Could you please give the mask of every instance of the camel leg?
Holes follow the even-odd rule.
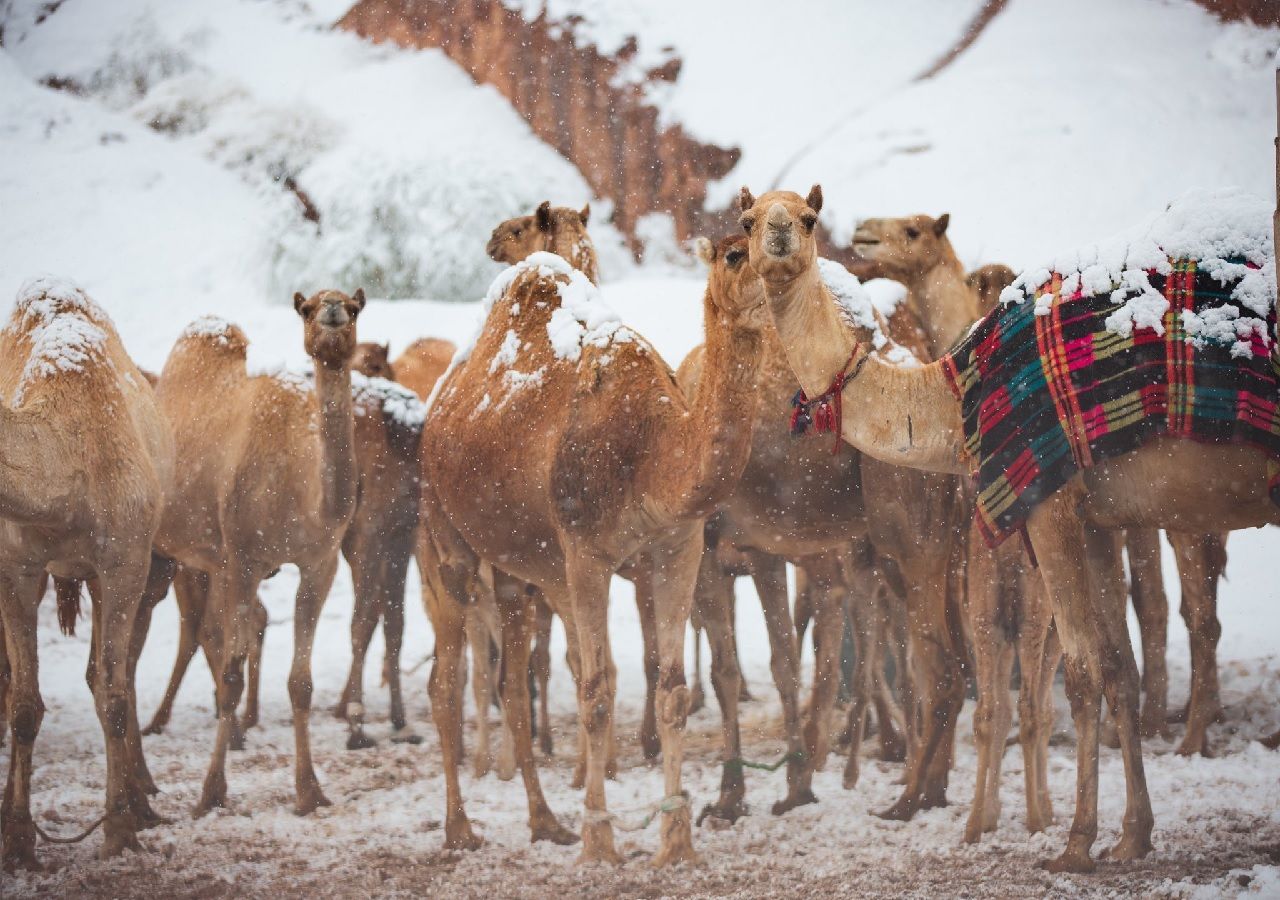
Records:
[[[8,729],[8,700],[11,681],[11,670],[6,645],[6,641],[2,620],[0,620],[0,747],[5,746],[5,739]]]
[[[1024,620],[1024,630],[1019,649],[1022,675],[1022,687],[1019,698],[1020,738],[1024,760],[1025,787],[1027,808],[1026,827],[1031,834],[1044,830],[1054,822],[1053,806],[1048,786],[1048,747],[1054,721],[1053,680],[1061,658],[1061,649],[1043,588],[1036,574],[1028,578],[1028,613]],[[1034,602],[1039,608],[1038,621],[1033,622],[1030,606]]]
[[[537,735],[541,752],[547,757],[551,757],[555,751],[549,712],[549,699],[548,692],[551,666],[550,647],[552,620],[552,613],[549,606],[540,598],[535,604],[536,638],[530,660],[530,667],[537,684],[539,712]]]
[[[969,544],[968,585],[965,611],[975,666],[977,701],[973,718],[974,741],[977,753],[976,776],[973,801],[964,834],[965,843],[977,843],[987,829],[987,823],[998,819],[998,810],[988,812],[987,805],[994,793],[998,803],[998,781],[994,792],[989,786],[994,777],[993,753],[1003,755],[1005,735],[998,733],[1000,693],[1005,692],[1007,701],[1008,681],[1001,682],[1002,661],[1010,649],[1001,620],[1002,592],[995,553],[971,537]]]
[[[817,802],[805,775],[807,768],[799,710],[799,652],[788,600],[784,558],[756,552],[753,556],[752,578],[760,598],[771,650],[771,671],[781,699],[788,754],[787,771],[788,795],[773,805],[772,814],[780,815],[800,805]]]
[[[1126,545],[1131,576],[1131,598],[1138,621],[1142,650],[1142,684],[1143,700],[1141,716],[1142,737],[1168,736],[1167,720],[1167,668],[1166,661],[1168,602],[1164,589],[1159,536],[1159,530],[1134,528],[1127,531]]]
[[[317,622],[335,576],[338,565],[338,556],[336,552],[327,558],[302,570],[300,583],[295,602],[294,631],[294,653],[288,683],[295,735],[295,759],[296,815],[310,815],[317,807],[330,805],[330,801],[324,796],[314,771],[309,732],[312,692],[311,660]]]
[[[363,677],[368,649],[382,612],[380,598],[375,589],[375,570],[378,565],[378,555],[365,546],[363,538],[354,525],[343,542],[342,550],[351,570],[353,583],[354,603],[350,632],[352,660],[347,681],[333,713],[336,718],[347,719],[349,731],[346,747],[349,751],[375,747],[377,743],[364,732]]]
[[[391,740],[396,743],[420,744],[423,737],[408,727],[402,691],[401,662],[405,622],[405,598],[410,548],[406,546],[389,552],[382,569],[384,576],[382,596],[384,647],[384,669],[389,695],[389,714],[393,734]]]
[[[691,814],[682,785],[682,770],[689,699],[684,670],[684,642],[703,550],[703,532],[700,523],[684,545],[654,553],[654,589],[660,671],[657,704],[663,764],[665,801],[683,798],[685,803],[664,810],[660,822],[660,848],[653,861],[656,866],[698,862],[698,857],[693,848],[691,833]],[[737,672],[736,651],[730,658]]]
[[[661,749],[654,705],[656,696],[659,666],[653,590],[653,561],[647,554],[640,557],[635,568],[635,596],[640,623],[643,646],[643,660],[646,689],[642,720],[639,737],[644,758],[651,761],[657,759]]]
[[[36,833],[30,811],[30,785],[33,747],[45,710],[39,691],[38,678],[37,608],[40,600],[40,571],[0,570],[0,618],[3,622],[11,673],[8,701],[8,720],[12,738],[8,778],[0,814],[4,869],[9,872],[19,869],[41,870],[35,854]]]
[[[475,710],[475,745],[472,758],[473,776],[478,779],[487,774],[492,766],[489,713],[493,687],[489,660],[491,633],[478,606],[480,602],[493,602],[487,599],[468,606],[465,612],[465,627],[471,659],[472,691]]]
[[[841,784],[847,791],[856,787],[860,774],[860,753],[865,731],[867,712],[875,688],[873,675],[879,656],[874,646],[882,626],[879,598],[875,595],[880,589],[878,585],[868,592],[866,580],[848,593],[846,599],[847,614],[852,624],[855,646],[855,656],[851,695],[846,727],[849,750]]]
[[[956,611],[950,609],[946,557],[939,555],[905,572],[907,590],[910,670],[905,680],[912,685],[912,705],[918,708],[917,738],[909,756],[904,790],[897,802],[877,815],[885,819],[908,820],[920,809],[947,805],[945,794],[953,747],[955,725],[964,700],[963,664],[960,649],[956,646],[955,625],[951,620]]]
[[[250,572],[247,566],[237,560],[231,560],[212,578],[206,619],[212,614],[220,623],[221,649],[209,658],[212,665],[216,660],[219,676],[215,680],[218,711],[218,722],[213,755],[203,784],[201,796],[194,810],[195,817],[200,817],[215,807],[225,806],[227,789],[225,770],[226,755],[237,727],[235,715],[244,687],[244,664],[248,654],[247,623],[257,590],[259,579]]]
[[[162,701],[142,734],[147,735],[161,734],[168,723],[177,694],[190,663],[199,647],[199,631],[205,610],[209,577],[204,573],[181,566],[173,579],[173,587],[180,615],[180,625],[177,654],[172,672]]]
[[[1086,530],[1077,512],[1078,491],[1066,488],[1039,504],[1026,524],[1037,555],[1066,656],[1067,690],[1077,731],[1077,806],[1066,848],[1059,857],[1045,864],[1051,872],[1088,872],[1095,868],[1089,852],[1097,834],[1099,719],[1102,693],[1105,688],[1114,710],[1125,763],[1128,806],[1125,815],[1124,836],[1115,851],[1117,858],[1133,858],[1148,850],[1152,820],[1142,766],[1137,718],[1138,677],[1123,618],[1123,576],[1115,533]]]
[[[144,590],[135,615],[128,651],[127,671],[130,697],[130,715],[126,739],[131,759],[131,801],[135,817],[142,829],[166,821],[152,811],[145,796],[160,793],[146,765],[138,718],[138,707],[136,691],[136,668],[146,642],[153,610],[167,595],[178,567],[174,561],[153,552],[150,556],[150,565]]]
[[[265,630],[269,622],[269,613],[259,597],[256,596],[250,612],[250,643],[247,661],[247,683],[244,714],[240,723],[242,731],[257,725],[259,721],[260,680],[261,663],[265,641]]]
[[[694,607],[691,612],[690,625],[692,633],[693,651],[693,671],[691,680],[690,699],[690,715],[699,711],[705,706],[705,693],[702,676],[702,635],[705,630],[705,626],[701,618],[700,605],[696,597]]]
[[[569,552],[566,562],[569,589],[580,654],[579,717],[587,736],[583,833],[583,847],[579,862],[604,862],[620,864],[622,860],[615,848],[612,821],[607,811],[604,786],[608,759],[615,692],[616,671],[611,658],[608,631],[608,591],[612,568],[586,554]]]
[[[905,760],[907,747],[905,714],[895,699],[885,669],[890,653],[898,660],[902,656],[897,651],[899,644],[894,618],[902,619],[905,630],[905,617],[901,606],[880,578],[872,588],[873,606],[880,625],[872,634],[872,639],[869,643],[872,696],[875,707],[881,760],[889,762],[901,762]],[[903,679],[904,666],[898,665],[899,680]]]
[[[824,557],[819,561],[809,563],[808,570],[811,581],[810,591],[813,595],[813,630],[815,646],[815,670],[809,709],[804,731],[807,762],[804,778],[804,789],[810,790],[813,772],[823,769],[830,747],[830,721],[840,682],[840,658],[844,619],[843,613],[845,589],[835,559]]]
[[[1226,563],[1225,534],[1192,534],[1170,531],[1168,536],[1177,556],[1182,595],[1181,612],[1190,635],[1191,657],[1191,691],[1188,703],[1184,738],[1176,752],[1180,755],[1212,755],[1207,736],[1208,727],[1221,717],[1221,708],[1216,651],[1221,632],[1217,611],[1218,584]]]
[[[733,592],[733,579],[723,570],[711,552],[703,554],[699,569],[694,602],[708,639],[711,651],[711,683],[721,710],[722,734],[722,774],[719,799],[714,803],[706,805],[698,817],[698,825],[708,816],[732,822],[747,812],[744,801],[745,787],[741,753],[738,706],[739,700],[739,674],[736,645],[732,638],[733,630],[731,600]]]
[[[128,658],[135,622],[135,615],[145,587],[150,554],[148,550],[139,563],[128,563],[100,572],[96,581],[98,614],[95,618],[102,628],[95,642],[96,669],[95,704],[105,740],[107,764],[106,815],[104,822],[104,840],[100,855],[105,858],[121,854],[126,849],[139,849],[136,833],[139,827],[133,813],[130,790],[133,774],[130,765],[131,757],[126,740],[130,721],[130,700],[128,678]]]
[[[498,585],[495,591],[498,608],[502,645],[499,693],[514,747],[514,761],[521,774],[528,800],[531,842],[546,840],[562,845],[577,843],[578,836],[560,824],[548,805],[540,785],[533,753],[527,673],[529,669],[530,635],[536,620],[535,603],[525,591],[524,586],[497,575]]]

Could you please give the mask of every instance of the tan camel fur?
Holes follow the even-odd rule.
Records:
[[[44,712],[38,686],[37,611],[44,573],[68,580],[88,579],[93,603],[94,631],[91,652],[92,689],[105,742],[107,762],[103,857],[138,847],[136,830],[156,822],[135,774],[140,764],[130,734],[134,696],[127,654],[136,612],[149,572],[152,542],[173,476],[173,441],[150,386],[127,354],[108,316],[79,287],[52,279],[39,279],[24,286],[0,339],[0,607],[11,674],[7,700],[8,723],[12,734],[9,774],[0,815],[5,869],[38,868],[30,803],[33,746]]]
[[[304,324],[304,346],[315,365],[314,390],[303,379],[246,373],[247,339],[239,328],[217,319],[203,319],[190,326],[172,350],[162,372],[158,392],[160,404],[177,437],[177,485],[155,541],[160,552],[186,566],[210,575],[209,607],[222,639],[216,682],[219,720],[213,756],[195,812],[197,816],[226,803],[225,757],[232,739],[234,713],[243,689],[243,665],[250,645],[250,613],[259,583],[286,562],[298,565],[301,577],[294,613],[295,648],[288,686],[294,717],[296,812],[306,814],[327,803],[313,769],[309,736],[311,693],[310,658],[317,620],[336,571],[339,547],[356,506],[359,475],[355,455],[353,403],[349,364],[356,345],[356,318],[365,305],[363,292],[322,291],[308,298],[296,293],[293,304]],[[223,442],[211,448],[206,437],[211,433],[225,436]],[[150,591],[144,603],[155,604],[165,593]]]
[[[1152,815],[1144,774],[1138,726],[1138,676],[1123,617],[1125,590],[1117,528],[1180,526],[1194,531],[1213,532],[1280,522],[1280,510],[1267,498],[1264,453],[1248,445],[1213,446],[1162,436],[1133,452],[1086,469],[1032,512],[1027,525],[1065,652],[1068,690],[1076,725],[1078,787],[1075,819],[1065,852],[1048,866],[1055,871],[1090,871],[1094,865],[1089,853],[1096,834],[1099,703],[1104,692],[1116,715],[1126,776],[1127,805],[1121,841],[1109,851],[1115,860],[1143,857],[1151,848]],[[765,283],[774,320],[800,384],[808,391],[820,394],[851,361],[867,357],[858,375],[844,389],[843,437],[866,453],[930,471],[963,472],[961,411],[940,363],[913,369],[889,365],[868,354],[820,291],[810,219],[817,214],[811,203],[791,192],[772,192],[751,201],[741,220],[751,236],[751,260]]]
[[[424,400],[429,396],[437,381],[447,368],[456,350],[456,346],[448,340],[429,337],[415,340],[391,365],[394,380],[418,394]]]
[[[704,306],[709,359],[694,402],[686,402],[667,365],[642,337],[604,318],[587,278],[549,255],[535,255],[494,284],[492,307],[474,349],[442,379],[424,431],[424,522],[443,563],[434,573],[446,591],[426,591],[438,640],[430,692],[445,758],[447,794],[446,844],[454,847],[478,844],[464,812],[457,781],[455,693],[462,607],[469,599],[477,555],[510,576],[538,586],[578,641],[579,717],[589,735],[582,860],[619,862],[603,788],[616,678],[607,633],[608,588],[611,575],[638,553],[651,554],[660,664],[656,705],[665,780],[658,865],[694,859],[688,806],[681,791],[683,732],[689,699],[683,672],[683,645],[701,552],[704,519],[734,486],[748,455],[764,318],[761,284],[746,263],[744,241],[730,238],[716,248]],[[542,796],[532,758],[524,677],[532,613],[528,601],[506,599],[500,585],[497,598],[503,613],[504,671],[514,674],[502,692],[529,798],[533,838],[565,838]]]
[[[980,307],[984,313],[995,306],[1002,291],[1015,280],[1016,274],[1011,268],[1003,264],[996,263],[984,265],[969,272],[965,277],[965,281],[971,290],[978,295]]]
[[[380,378],[390,381],[396,381],[395,370],[389,358],[389,344],[380,344],[369,342],[361,342],[357,346],[351,362],[351,370],[370,378]]]

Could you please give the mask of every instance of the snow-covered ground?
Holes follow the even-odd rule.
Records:
[[[539,141],[493,91],[476,87],[440,54],[372,47],[325,27],[345,10],[342,0],[66,0],[51,13],[40,0],[0,4],[0,314],[26,278],[46,271],[77,279],[110,312],[139,363],[158,369],[181,328],[213,311],[245,327],[255,363],[303,362],[300,329],[287,297],[331,285],[414,299],[373,300],[359,322],[362,339],[390,341],[394,352],[424,333],[464,340],[472,331],[479,295],[498,268],[481,253],[490,226],[547,198],[576,205],[589,198],[582,178]],[[574,869],[572,849],[528,845],[523,791],[517,783],[462,779],[470,811],[489,843],[476,854],[442,852],[443,782],[421,667],[406,679],[410,716],[425,744],[392,746],[375,662],[365,678],[374,750],[348,753],[344,728],[327,715],[347,674],[351,586],[343,570],[316,637],[314,757],[333,806],[306,820],[292,816],[292,739],[285,682],[292,633],[287,624],[269,627],[263,675],[263,725],[229,764],[231,810],[190,821],[212,734],[212,683],[201,661],[192,666],[167,734],[146,740],[161,813],[174,821],[142,836],[146,852],[103,863],[94,858],[98,840],[38,850],[53,874],[0,879],[2,895],[423,894],[478,896],[960,894],[1006,896],[1135,892],[1150,896],[1280,895],[1280,848],[1280,758],[1250,740],[1280,728],[1280,589],[1273,575],[1280,531],[1233,534],[1221,603],[1224,724],[1213,729],[1216,759],[1178,759],[1164,740],[1147,745],[1158,851],[1140,864],[1103,865],[1095,877],[1050,877],[1033,866],[1064,842],[1075,780],[1070,740],[1054,742],[1049,771],[1060,824],[1033,839],[1022,832],[1019,752],[1008,753],[1002,828],[977,848],[959,846],[975,769],[965,714],[948,807],[893,824],[866,815],[896,797],[899,766],[869,761],[855,793],[840,789],[838,759],[815,779],[820,803],[775,819],[764,811],[783,791],[782,773],[747,775],[754,813],[729,830],[696,833],[706,866],[656,874],[647,866],[656,831],[622,840],[629,862],[618,871]],[[1270,56],[1277,35],[1216,23],[1189,3],[1148,0],[1014,1],[971,50],[933,83],[905,85],[953,41],[977,2],[892,4],[793,4],[795,58],[770,57],[773,3],[742,0],[727,23],[720,4],[615,1],[595,7],[618,15],[639,9],[641,45],[674,46],[687,63],[668,110],[707,137],[748,148],[733,184],[823,181],[837,227],[862,214],[951,210],[964,259],[1039,260],[1130,226],[1188,188],[1239,184],[1265,195],[1270,186]],[[88,636],[59,636],[49,602],[42,610],[41,683],[48,710],[37,746],[32,809],[44,826],[63,832],[98,815],[104,778],[100,731],[83,678]],[[696,273],[628,263],[600,205],[592,219],[608,302],[675,365],[700,338],[702,282]],[[617,581],[610,622],[619,673],[623,774],[608,787],[611,805],[626,813],[660,797],[660,774],[639,762],[640,643],[629,586]],[[743,580],[738,615],[744,669],[758,700],[743,709],[747,755],[776,758],[782,748],[760,606]],[[559,751],[542,772],[553,808],[571,825],[580,822],[580,795],[569,788],[574,700],[558,643],[552,700]],[[718,780],[718,713],[713,703],[691,719],[686,779],[696,806],[713,798]],[[158,609],[137,682],[144,717],[159,703],[175,648],[176,610],[170,601]],[[1119,758],[1104,750],[1100,848],[1117,835],[1123,795]],[[1187,635],[1176,615],[1170,629],[1171,706],[1186,697]],[[425,659],[433,641],[411,585],[405,667]],[[263,589],[273,620],[288,620],[297,574],[287,569]],[[321,213],[318,233],[277,178],[295,174]],[[733,104],[778,111],[772,132],[748,129]],[[80,85],[81,95],[40,85],[48,77]],[[1178,595],[1171,554],[1165,554],[1171,603]]]

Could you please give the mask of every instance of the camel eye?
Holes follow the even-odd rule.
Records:
[[[728,252],[725,257],[727,265],[735,268],[741,263],[745,256],[745,252],[739,249],[735,249]]]
[[[740,218],[740,224],[749,235],[754,225],[754,218],[750,216],[745,215]]]
[[[801,216],[801,220],[806,232],[812,232],[817,223],[817,217],[815,214],[807,212]]]
[[[518,237],[521,233],[522,229],[518,227],[513,229],[511,233],[513,237]]]
[[[913,227],[907,227],[906,230],[907,237],[911,240],[917,239],[920,235],[920,231]]]

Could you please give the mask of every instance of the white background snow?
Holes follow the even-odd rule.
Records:
[[[26,279],[46,272],[75,279],[109,311],[139,364],[158,370],[178,333],[199,314],[217,313],[247,330],[256,366],[305,361],[290,295],[331,286],[399,299],[372,301],[359,322],[362,339],[391,342],[393,354],[422,334],[467,339],[487,282],[500,269],[482,254],[490,227],[545,200],[576,206],[590,198],[606,301],[674,365],[700,340],[702,279],[677,265],[660,221],[648,224],[662,263],[635,268],[579,174],[538,140],[492,89],[478,88],[441,54],[376,47],[330,29],[345,0],[68,0],[49,16],[39,0],[0,3],[0,313]],[[827,224],[848,235],[857,216],[952,212],[952,236],[964,261],[1030,264],[1129,227],[1190,188],[1234,185],[1270,197],[1274,127],[1272,57],[1280,32],[1221,24],[1185,0],[1014,0],[967,53],[932,82],[909,83],[957,38],[978,2],[791,3],[782,41],[774,1],[693,4],[671,0],[566,0],[551,7],[587,11],[583,31],[607,47],[636,32],[643,62],[660,62],[669,46],[686,61],[679,81],[656,97],[666,115],[702,138],[744,147],[742,163],[712,194],[720,202],[746,182],[756,190],[824,183]],[[411,720],[428,743],[347,754],[343,728],[327,716],[349,666],[350,579],[341,575],[325,610],[315,648],[317,768],[335,806],[303,821],[290,815],[292,742],[284,684],[292,640],[288,626],[269,627],[263,677],[264,725],[228,768],[233,810],[193,824],[187,819],[212,739],[211,682],[202,662],[193,664],[168,733],[146,742],[169,825],[143,836],[149,855],[103,864],[92,859],[97,842],[39,851],[62,870],[48,878],[0,879],[3,894],[157,889],[218,892],[319,891],[448,890],[460,894],[677,892],[681,880],[649,883],[642,855],[615,875],[577,873],[571,849],[528,847],[520,785],[463,777],[469,807],[490,845],[462,858],[440,853],[443,789],[422,668],[405,679]],[[977,848],[958,848],[974,774],[967,712],[961,725],[949,806],[899,826],[865,815],[895,797],[898,767],[869,761],[857,792],[842,792],[835,763],[814,784],[822,802],[774,820],[764,809],[782,793],[783,775],[748,774],[753,814],[731,830],[694,836],[710,865],[697,884],[705,893],[762,892],[753,874],[770,866],[782,883],[822,890],[954,891],[960,871],[974,892],[1023,879],[1012,893],[1129,890],[1171,896],[1280,893],[1280,880],[1258,845],[1280,846],[1280,758],[1248,740],[1280,728],[1280,589],[1274,577],[1277,531],[1235,533],[1221,598],[1223,695],[1229,721],[1212,732],[1220,758],[1181,760],[1163,740],[1147,746],[1159,848],[1149,864],[1092,878],[1050,878],[1030,868],[1064,841],[1074,780],[1071,747],[1054,745],[1051,772],[1059,825],[1031,840],[1021,830],[1021,759],[1011,750],[1006,762],[1002,829]],[[48,602],[42,610],[41,686],[49,709],[36,750],[34,812],[52,829],[93,818],[101,803],[101,735],[82,676],[88,637],[61,638]],[[610,618],[619,682],[625,772],[609,788],[611,805],[628,812],[660,796],[660,774],[631,764],[641,688],[639,638],[628,586],[618,581]],[[743,709],[750,748],[765,757],[780,748],[762,617],[748,582],[740,581],[738,615],[745,674],[760,701]],[[574,695],[557,646],[553,687],[559,754],[543,775],[555,811],[576,825],[581,796],[568,788]],[[177,611],[169,601],[158,609],[137,684],[144,717],[159,701],[173,655]],[[698,806],[716,792],[719,714],[713,702],[693,719],[688,784]],[[1117,833],[1122,795],[1119,761],[1104,754],[1101,848]],[[1170,625],[1171,708],[1186,696],[1187,637],[1175,611]],[[432,642],[411,577],[405,667],[427,656]],[[289,619],[295,574],[287,569],[262,591],[273,619]],[[372,734],[386,738],[386,701],[372,663],[365,679]],[[321,212],[319,234],[276,179],[293,175]],[[1234,852],[1256,869],[1247,888],[1225,871]],[[50,76],[84,85],[84,97],[40,85]],[[625,841],[623,847],[653,850],[656,832]],[[1172,605],[1178,596],[1171,555],[1165,564]],[[426,867],[406,885],[405,857]]]

